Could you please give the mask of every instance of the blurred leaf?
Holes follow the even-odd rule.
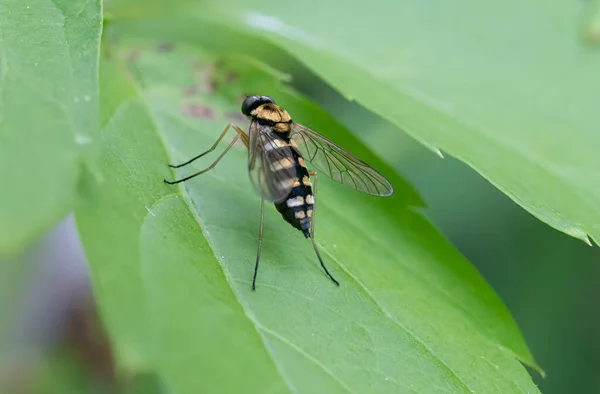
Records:
[[[37,366],[28,372],[33,376],[28,377],[32,383],[32,387],[27,391],[36,394],[74,394],[86,392],[91,392],[94,388],[88,372],[78,359],[70,352],[63,348],[59,348],[54,351],[46,355]]]
[[[141,374],[137,375],[125,382],[119,382],[123,385],[122,391],[127,394],[170,394],[170,391],[164,387],[164,384],[160,378],[154,374]]]
[[[90,147],[98,128],[97,93],[98,58],[101,27],[101,6],[99,0],[65,0],[43,1],[0,0],[0,132],[0,177],[4,184],[0,198],[0,253],[14,253],[39,234],[60,220],[73,207],[80,156],[91,155]]]
[[[163,14],[175,8],[196,4],[198,4],[198,0],[171,0],[167,1],[163,0],[104,0],[104,11],[106,20],[111,20],[116,17],[121,18],[148,18],[154,16]]]
[[[85,358],[78,352],[76,347],[61,346],[49,353],[42,359],[42,363],[35,368],[29,379],[33,384],[33,388],[26,393],[37,394],[79,394],[83,393],[106,394],[118,393],[123,394],[169,394],[158,377],[151,374],[138,374],[119,381],[114,381],[112,376],[108,376],[97,370],[90,370],[91,365],[84,362]]]
[[[246,59],[215,61],[214,57],[176,43],[122,44],[110,50],[110,59],[103,63],[103,102],[104,136],[103,170],[106,181],[78,214],[100,304],[120,348],[128,346],[158,372],[175,392],[356,392],[435,391],[538,392],[518,359],[533,365],[534,361],[504,306],[475,270],[424,219],[406,206],[419,201],[411,187],[395,174],[396,197],[384,199],[360,195],[322,177],[319,184],[317,238],[328,265],[342,285],[334,287],[319,267],[309,243],[266,206],[265,235],[257,292],[250,290],[258,227],[259,201],[249,184],[246,171],[247,154],[243,147],[235,147],[215,170],[178,187],[164,185],[160,179],[174,177],[164,163],[184,161],[212,144],[226,123],[233,120],[246,127],[239,114],[239,103],[232,99],[242,92],[269,91],[298,121],[342,139],[344,129],[331,118],[281,83],[270,71]],[[388,173],[388,169],[357,140],[347,136],[344,146]],[[177,172],[179,177],[209,165],[211,157]],[[128,62],[130,74],[120,70],[118,56]],[[136,342],[131,338],[137,329],[145,338]],[[131,83],[140,84],[135,92]]]
[[[296,1],[264,0],[258,8],[252,1],[205,1],[195,14],[200,20],[218,21],[246,33],[249,29],[284,48],[345,95],[392,122],[432,149],[446,151],[469,164],[527,210],[558,230],[587,241],[587,234],[600,241],[600,162],[597,150],[600,145],[598,100],[600,89],[600,54],[597,47],[587,46],[583,36],[592,26],[582,28],[582,18],[589,9],[579,2],[509,1],[491,3],[472,0],[432,3],[413,0],[348,1],[341,7],[338,1]]]
[[[146,340],[147,327],[145,323],[144,300],[139,274],[140,251],[138,245],[139,232],[148,208],[153,202],[171,193],[160,182],[167,158],[162,144],[154,138],[147,138],[156,135],[155,127],[143,101],[139,98],[132,83],[120,69],[104,58],[100,70],[101,117],[103,128],[101,135],[102,150],[99,167],[104,179],[103,183],[95,183],[87,176],[82,187],[81,199],[76,211],[77,223],[91,266],[95,293],[110,335],[115,342],[119,361],[124,368],[140,369],[146,367],[147,357],[142,351]]]

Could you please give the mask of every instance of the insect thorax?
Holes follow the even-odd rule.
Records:
[[[276,105],[276,104],[269,103],[261,105],[252,111],[252,115],[260,124],[271,127],[272,130],[280,134],[288,134],[291,130],[291,118],[287,111]]]

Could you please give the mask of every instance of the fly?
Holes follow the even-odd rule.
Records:
[[[276,105],[273,99],[267,96],[249,96],[243,102],[241,111],[251,122],[247,133],[235,124],[229,123],[210,149],[187,161],[178,165],[170,165],[171,168],[179,168],[187,165],[213,151],[231,128],[236,132],[236,136],[208,168],[178,180],[164,182],[170,184],[175,184],[186,181],[213,169],[239,138],[248,150],[248,170],[252,184],[261,197],[260,221],[257,253],[252,284],[254,290],[260,260],[263,234],[264,204],[265,200],[273,203],[284,219],[310,239],[321,266],[329,278],[338,286],[339,282],[330,274],[324,263],[314,238],[315,206],[318,173],[307,169],[305,160],[309,161],[317,170],[334,180],[359,191],[378,196],[390,196],[394,191],[389,181],[377,171],[341,147],[312,130],[293,121],[287,111]]]

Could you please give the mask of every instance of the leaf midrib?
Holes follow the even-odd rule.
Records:
[[[267,344],[263,334],[262,333],[259,328],[258,323],[241,301],[239,292],[238,292],[233,284],[233,279],[221,260],[218,257],[217,249],[211,237],[206,237],[206,226],[203,221],[193,203],[185,185],[183,184],[178,184],[179,188],[182,192],[182,196],[188,209],[194,218],[199,227],[211,250],[214,258],[218,264],[231,291],[247,319],[251,322],[256,332],[259,336],[267,353],[274,364],[275,369],[282,380],[286,385],[290,393],[297,393],[295,389],[281,369],[271,349]],[[158,123],[153,119],[153,120],[158,131]]]
[[[345,383],[326,367],[300,347],[284,337],[261,325],[247,309],[241,300],[240,295],[233,283],[233,279],[228,271],[218,256],[217,249],[211,237],[206,236],[207,230],[203,220],[199,214],[186,188],[185,184],[179,184],[178,186],[187,207],[198,225],[212,252],[215,259],[219,265],[228,284],[233,294],[244,313],[246,317],[252,324],[255,330],[259,336],[267,353],[272,361],[278,374],[286,385],[289,392],[296,394],[297,392],[283,371],[267,342],[264,333],[267,333],[281,340],[300,354],[315,365],[320,368],[346,391],[351,394],[356,394]],[[159,123],[155,117],[152,108],[148,103],[144,94],[136,79],[133,79],[136,91],[139,99],[145,107],[153,124],[165,153],[166,157],[170,158],[169,152],[164,137],[160,131]],[[221,177],[214,177],[219,180],[224,181]]]
[[[231,291],[244,314],[251,323],[262,342],[267,354],[273,363],[274,367],[289,393],[294,394],[298,394],[281,369],[277,361],[268,345],[262,333],[259,329],[256,321],[245,307],[241,301],[238,292],[233,285],[231,276],[229,272],[218,257],[212,238],[206,236],[206,227],[202,219],[195,208],[184,184],[177,184],[185,203],[201,231],[211,250],[214,258],[218,264]],[[130,76],[140,102],[144,105],[149,117],[154,125],[154,129],[160,142],[166,157],[170,158],[166,142],[158,122],[155,117],[151,107],[146,100],[143,90],[134,76],[125,69]]]

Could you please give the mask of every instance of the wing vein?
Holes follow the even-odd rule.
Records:
[[[332,179],[354,189],[370,194],[384,196],[393,194],[393,189],[389,182],[385,177],[367,164],[341,147],[310,129],[297,123],[292,123],[292,131],[291,138],[298,144],[298,149],[309,162],[318,170],[322,172]]]

